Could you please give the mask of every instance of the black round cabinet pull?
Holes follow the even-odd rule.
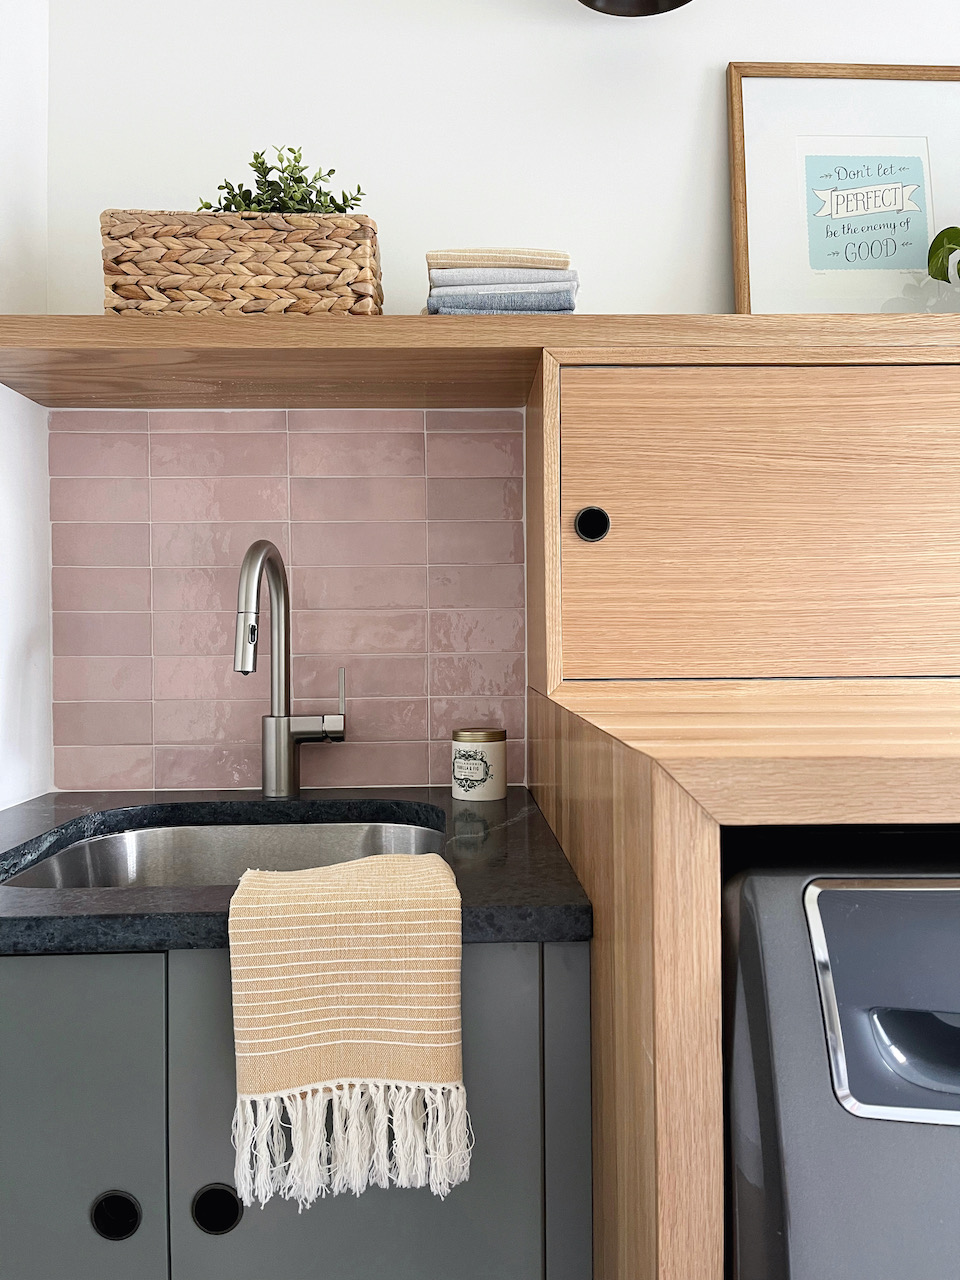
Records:
[[[595,542],[604,538],[610,530],[611,523],[609,515],[602,507],[590,506],[580,510],[575,517],[574,522],[575,531],[582,540],[590,542]]]
[[[129,1193],[114,1190],[103,1193],[92,1203],[90,1214],[91,1223],[100,1236],[109,1240],[119,1241],[127,1239],[135,1233],[141,1224],[142,1212],[138,1201]]]
[[[214,1183],[203,1187],[194,1196],[191,1207],[191,1215],[196,1225],[207,1234],[218,1235],[226,1234],[235,1228],[240,1221],[243,1213],[243,1207],[233,1187],[224,1184]]]

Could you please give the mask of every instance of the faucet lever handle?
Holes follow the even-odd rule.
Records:
[[[338,671],[338,686],[339,708],[339,715],[345,718],[345,667],[340,667]]]

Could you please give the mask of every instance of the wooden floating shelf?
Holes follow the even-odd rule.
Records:
[[[349,407],[515,407],[524,405],[544,349],[550,349],[570,363],[589,363],[593,356],[622,350],[624,362],[667,363],[680,362],[835,363],[857,350],[865,363],[927,360],[939,363],[960,363],[960,316],[519,316],[499,317],[433,317],[413,316],[211,319],[178,317],[56,316],[0,316],[0,382],[43,406],[54,408]]]

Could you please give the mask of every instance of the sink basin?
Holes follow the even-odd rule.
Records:
[[[111,888],[236,885],[246,869],[289,871],[329,865],[380,854],[418,854],[443,852],[446,835],[430,828],[402,823],[331,823],[156,827],[94,837],[72,844],[3,882],[6,888]]]

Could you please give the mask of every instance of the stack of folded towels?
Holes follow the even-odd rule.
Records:
[[[552,314],[574,312],[578,286],[577,271],[571,270],[569,254],[549,250],[482,248],[478,249],[434,251],[426,255],[430,285],[426,314],[456,315],[473,314]]]

